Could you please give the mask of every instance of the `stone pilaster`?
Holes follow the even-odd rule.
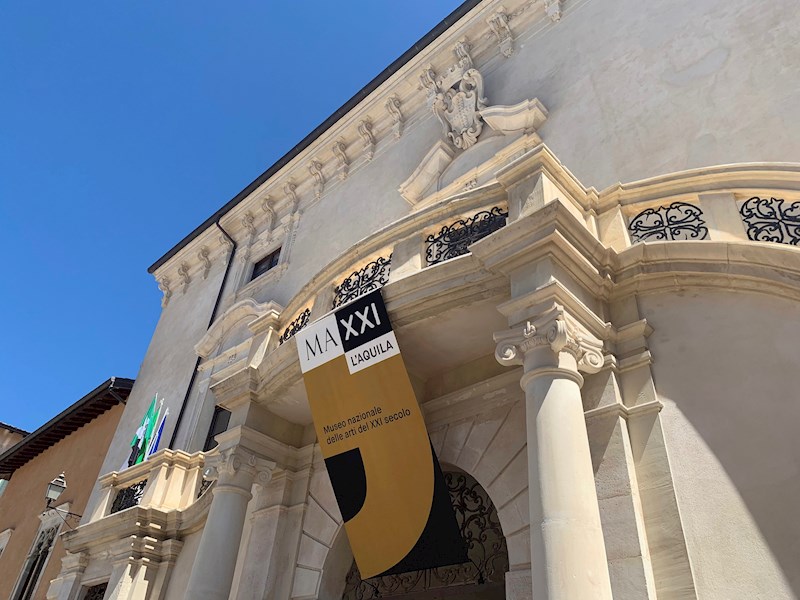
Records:
[[[218,480],[213,490],[213,498],[187,587],[186,597],[199,600],[228,600],[234,575],[248,504],[252,497],[251,489],[254,483],[266,484],[270,479],[275,463],[264,459],[240,446],[223,449],[211,462],[211,468],[216,472]]]
[[[496,357],[501,364],[524,366],[521,384],[526,396],[533,597],[539,600],[612,600],[606,555],[580,389],[583,383],[581,372],[594,373],[603,367],[602,343],[559,305],[554,306],[516,330],[504,331],[494,335],[497,343]]]

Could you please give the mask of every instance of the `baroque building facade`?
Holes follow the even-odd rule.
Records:
[[[794,598],[800,596],[800,524],[794,515],[800,498],[800,445],[796,440],[796,340],[800,334],[800,102],[798,80],[800,16],[793,2],[581,0],[469,0],[289,153],[150,267],[163,293],[163,311],[80,527],[61,536],[69,553],[47,594],[50,600],[84,600],[100,582],[106,599],[328,599],[353,598],[663,599]],[[444,471],[472,562],[455,567],[360,581],[311,424],[293,334],[332,308],[380,286],[431,437]],[[133,433],[156,392],[170,408],[166,449],[121,472]]]

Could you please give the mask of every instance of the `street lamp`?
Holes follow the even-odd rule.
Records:
[[[46,495],[47,507],[49,508],[51,503],[59,498],[61,494],[65,491],[67,485],[64,472],[63,472],[51,481],[47,486]]]
[[[45,499],[46,497],[46,505],[47,509],[56,511],[58,513],[62,513],[67,516],[71,516],[80,519],[82,515],[66,511],[55,507],[51,507],[51,503],[58,499],[67,488],[67,484],[64,471],[60,475],[55,478],[47,485]]]

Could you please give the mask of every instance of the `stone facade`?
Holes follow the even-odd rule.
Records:
[[[381,286],[435,448],[446,469],[471,475],[490,498],[502,528],[509,565],[501,597],[517,600],[794,598],[800,596],[800,531],[794,512],[800,498],[800,454],[793,428],[799,417],[794,376],[800,317],[800,105],[795,65],[800,64],[800,15],[792,2],[582,0],[487,0],[465,6],[460,17],[321,134],[254,184],[219,217],[151,268],[164,294],[162,314],[81,527],[62,536],[71,554],[51,589],[50,600],[81,600],[81,586],[58,583],[109,581],[105,599],[342,599],[353,561],[312,427],[292,333],[359,290]],[[169,424],[170,448],[119,474],[130,437],[155,391],[178,417]],[[201,453],[216,404],[233,413],[215,451]],[[139,505],[110,514],[119,490],[144,482]],[[254,264],[278,250],[276,265],[251,281]],[[465,586],[460,597],[483,597],[479,586]]]

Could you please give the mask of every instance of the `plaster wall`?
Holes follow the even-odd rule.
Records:
[[[800,500],[800,445],[797,441],[797,425],[800,419],[795,376],[798,368],[797,340],[800,335],[800,309],[795,302],[769,296],[691,291],[639,298],[643,315],[655,329],[648,341],[655,360],[653,370],[658,394],[665,406],[661,413],[678,501],[698,593],[700,598],[795,598],[800,596],[800,524],[795,513]]]
[[[193,348],[206,331],[208,323],[225,268],[224,261],[216,259],[208,276],[204,281],[198,274],[184,293],[179,289],[174,292],[168,304],[163,310],[113,439],[106,445],[108,451],[100,471],[100,475],[121,470],[130,454],[130,442],[152,399],[156,394],[165,401],[165,405],[170,411],[163,435],[160,448],[168,447],[197,357]],[[84,521],[86,522],[93,511],[99,498],[99,487],[95,486]],[[188,436],[184,422],[181,434],[174,449],[182,449]],[[203,401],[193,395],[189,402]]]
[[[54,445],[15,471],[0,501],[0,532],[12,527],[13,532],[7,546],[0,557],[0,598],[8,598],[13,590],[25,560],[41,524],[39,517],[45,507],[44,493],[49,482],[64,470],[68,486],[58,500],[58,504],[68,503],[70,513],[85,514],[85,508],[107,449],[123,411],[123,405],[117,405]],[[61,559],[65,554],[62,541],[58,538],[37,586],[33,600],[44,600],[50,580],[57,576],[61,567]],[[70,520],[70,526],[76,526],[74,520]],[[69,528],[62,525],[61,533]]]
[[[19,432],[6,429],[0,425],[0,454],[23,439],[23,434]]]
[[[562,21],[516,33],[515,52],[509,59],[495,57],[478,66],[485,78],[485,93],[489,105],[510,105],[536,96],[546,105],[550,115],[540,131],[543,140],[584,183],[601,189],[620,181],[630,181],[689,168],[737,162],[800,160],[795,141],[800,131],[800,89],[783,83],[800,61],[800,14],[791,0],[757,4],[743,0],[692,2],[688,0],[668,0],[645,7],[634,0],[586,0],[566,5]],[[255,291],[257,301],[274,299],[284,305],[328,262],[368,235],[412,210],[397,190],[440,136],[440,126],[433,114],[409,122],[399,141],[390,135],[379,136],[374,159],[364,164],[359,141],[347,145],[351,173],[345,181],[330,173],[322,199],[313,203],[306,193],[301,200],[302,213],[292,248],[289,268],[280,278]]]

